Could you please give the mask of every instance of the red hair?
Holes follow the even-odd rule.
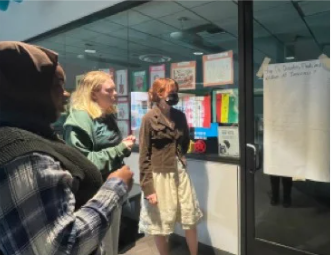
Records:
[[[156,103],[160,101],[160,95],[171,90],[171,89],[175,88],[178,93],[179,88],[178,84],[175,80],[168,78],[159,78],[154,81],[154,82],[148,93],[151,104]]]

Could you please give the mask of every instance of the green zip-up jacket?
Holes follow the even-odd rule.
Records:
[[[118,169],[124,165],[123,159],[131,154],[131,152],[122,141],[123,139],[120,131],[117,125],[116,120],[114,115],[108,115],[102,118],[92,119],[86,111],[78,110],[71,110],[64,125],[64,138],[66,143],[80,150],[91,162],[95,164],[102,173],[105,178],[109,173]]]

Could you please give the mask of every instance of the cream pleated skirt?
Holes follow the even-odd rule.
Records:
[[[154,188],[156,192],[158,203],[157,205],[152,205],[144,198],[144,194],[142,194],[140,219],[139,226],[139,232],[149,235],[169,235],[174,232],[175,224],[177,223],[181,224],[182,228],[186,230],[193,228],[196,226],[202,217],[202,215],[193,185],[185,168],[181,162],[177,158],[177,171],[170,173],[153,173]]]

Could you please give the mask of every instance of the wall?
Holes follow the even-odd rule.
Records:
[[[214,247],[220,250],[233,254],[239,254],[239,208],[238,189],[238,167],[234,165],[229,165],[220,163],[201,161],[188,159],[188,171],[194,185],[201,208],[204,214],[204,218],[198,227],[199,239],[200,242]],[[135,182],[139,184],[138,153],[134,153],[124,161],[131,167],[135,175]],[[183,236],[185,234],[177,227],[176,233]]]
[[[121,0],[95,1],[83,1],[71,0],[72,1],[61,0],[54,1],[46,0],[42,1],[26,0],[21,3],[12,2],[6,12],[0,11],[0,40],[10,40],[23,41],[53,29],[81,18],[93,13],[114,5],[117,3],[122,2]],[[83,2],[83,5],[77,2]]]

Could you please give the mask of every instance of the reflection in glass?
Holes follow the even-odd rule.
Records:
[[[330,237],[329,228],[330,222],[329,207],[329,198],[330,187],[329,182],[314,181],[297,176],[288,177],[288,176],[264,174],[264,169],[255,174],[255,216],[256,238],[262,239],[301,250],[323,255],[330,254]],[[287,63],[312,60],[316,60],[323,53],[330,57],[330,22],[329,1],[254,1],[254,70],[256,74],[266,56],[271,59],[270,64],[279,63]],[[263,151],[265,129],[263,122],[265,111],[265,88],[263,77],[255,76],[254,83],[255,89],[254,93],[255,121],[255,141]],[[297,105],[289,107],[287,111],[293,111],[302,104],[308,103],[303,101]],[[284,153],[289,152],[291,144],[284,148]],[[277,119],[280,123],[285,120]],[[307,140],[307,136],[300,138]]]

